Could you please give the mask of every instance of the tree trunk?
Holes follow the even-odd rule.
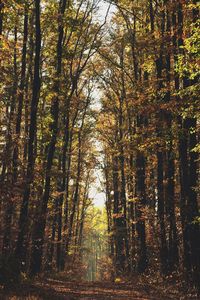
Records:
[[[73,232],[72,231],[74,223],[74,219],[79,199],[80,178],[81,174],[81,161],[82,157],[81,144],[81,134],[82,128],[79,133],[78,141],[79,139],[78,146],[78,162],[77,169],[76,180],[74,196],[72,202],[72,208],[71,213],[69,219],[68,235],[67,239],[66,248],[66,252],[68,253],[69,248]]]
[[[3,0],[0,0],[0,42],[1,42],[1,38],[3,31],[3,16],[4,2]],[[0,45],[1,48],[1,43]]]
[[[166,160],[167,170],[166,179],[167,183],[166,192],[166,201],[167,219],[169,228],[168,241],[168,263],[169,273],[177,269],[178,261],[179,260],[178,253],[178,243],[176,222],[175,213],[175,165],[174,161],[175,155],[173,149],[173,138],[172,117],[170,112],[165,112],[164,116],[165,120],[165,124],[167,132],[166,138],[168,142],[166,154]],[[165,102],[168,103],[171,101],[171,55],[170,50],[171,42],[171,21],[168,9],[166,7],[166,33],[170,38],[168,46],[167,44],[166,63],[166,85],[168,90],[165,95]]]
[[[12,131],[14,116],[15,104],[16,106],[17,86],[18,83],[17,78],[17,53],[16,49],[17,45],[17,36],[18,30],[17,26],[15,26],[14,33],[14,40],[15,38],[14,47],[13,69],[14,75],[14,80],[13,84],[11,101],[10,110],[7,133],[7,139],[5,149],[5,154],[8,155],[9,159],[5,159],[3,163],[3,165],[1,177],[2,182],[4,181],[6,173],[6,171],[11,173],[12,171],[11,161],[12,151]],[[7,198],[6,209],[4,219],[4,223],[5,229],[4,227],[3,248],[3,252],[7,255],[10,251],[11,232],[11,228],[13,209],[13,202],[12,195],[8,200]],[[12,177],[12,184],[13,186],[15,182]]]
[[[62,229],[64,228],[62,220],[62,211],[64,196],[64,194],[66,190],[66,185],[67,181],[66,179],[68,175],[66,173],[66,168],[67,158],[69,162],[70,157],[69,159],[70,154],[67,153],[69,149],[70,136],[69,127],[69,98],[68,100],[66,112],[66,116],[64,116],[65,131],[64,134],[63,141],[62,162],[62,166],[61,166],[63,177],[60,191],[62,193],[59,200],[59,206],[58,227],[58,234],[57,255],[57,269],[61,271],[64,267],[64,257],[62,246]]]
[[[37,111],[39,99],[40,87],[40,61],[41,39],[40,16],[40,0],[36,0],[35,3],[35,53],[34,70],[33,89],[31,105],[29,134],[28,147],[28,161],[26,177],[26,181],[24,191],[23,200],[20,213],[19,224],[19,231],[17,244],[15,252],[17,257],[21,261],[26,259],[26,255],[27,249],[25,243],[28,226],[28,213],[29,201],[30,197],[31,185],[33,181],[34,171],[34,165],[35,161],[34,154],[34,142],[36,134],[37,128]]]
[[[24,15],[24,31],[23,42],[22,57],[21,76],[19,89],[19,93],[17,98],[18,102],[17,118],[16,122],[16,126],[15,130],[17,142],[16,146],[14,147],[13,158],[13,179],[15,183],[17,181],[18,165],[19,153],[18,147],[18,143],[20,139],[21,127],[22,113],[24,98],[25,81],[26,71],[26,61],[27,49],[28,29],[28,8],[27,4],[25,4]]]
[[[145,173],[145,161],[144,154],[140,152],[137,153],[136,164],[136,195],[138,199],[137,212],[137,219],[138,219],[136,228],[137,228],[138,237],[139,243],[139,249],[138,256],[139,254],[138,264],[137,268],[139,273],[143,273],[146,269],[148,264],[147,254],[146,237],[146,231],[145,224],[143,208],[144,210],[146,203],[146,194]]]
[[[45,182],[44,193],[42,198],[41,209],[38,219],[34,226],[33,233],[31,256],[30,273],[33,276],[41,271],[42,259],[43,248],[45,231],[46,222],[47,206],[49,198],[50,191],[51,175],[50,175],[53,163],[54,156],[57,137],[58,128],[59,106],[60,83],[60,79],[62,71],[62,45],[64,32],[63,17],[65,12],[67,0],[61,0],[59,4],[58,19],[58,31],[57,54],[56,77],[54,88],[56,95],[53,101],[51,108],[51,112],[53,121],[51,125],[51,131],[52,135],[48,147],[47,162],[45,176]]]
[[[199,227],[198,223],[193,222],[198,215],[197,193],[194,188],[197,187],[198,180],[197,171],[197,164],[198,154],[191,150],[197,145],[196,126],[196,118],[191,118],[181,119],[180,116],[179,121],[182,131],[181,137],[179,141],[180,168],[181,198],[180,207],[181,205],[181,215],[183,235],[184,253],[184,266],[186,270],[186,276],[190,278],[195,285],[199,288],[199,284],[198,280],[200,272],[199,250],[200,244],[200,240]],[[179,52],[184,56],[184,52],[182,48],[183,44],[183,11],[182,4],[183,3],[179,2],[178,9],[178,40]],[[187,77],[183,77],[183,89],[195,83],[196,78],[191,82]],[[194,21],[195,21],[197,13],[193,10]]]

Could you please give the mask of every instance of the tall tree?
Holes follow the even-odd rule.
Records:
[[[33,235],[31,262],[30,271],[32,275],[39,273],[41,269],[42,258],[42,254],[44,239],[44,234],[46,222],[47,205],[48,203],[50,190],[51,176],[50,174],[52,166],[55,150],[58,128],[59,103],[60,91],[60,78],[62,74],[62,47],[64,31],[63,19],[67,3],[67,0],[62,0],[59,2],[58,17],[58,30],[57,53],[56,72],[56,76],[54,86],[55,97],[54,97],[51,108],[51,112],[53,121],[51,125],[51,131],[52,135],[48,147],[47,161],[45,173],[45,184],[43,196],[41,206],[41,210],[39,213],[39,217],[35,224]]]
[[[34,69],[34,73],[33,84],[31,105],[30,118],[29,132],[28,149],[28,154],[27,169],[25,186],[24,191],[22,204],[20,212],[19,225],[19,231],[17,244],[15,252],[17,257],[21,262],[26,259],[26,254],[27,250],[26,243],[27,231],[29,222],[28,217],[28,211],[31,188],[31,185],[33,181],[34,173],[35,158],[34,153],[35,138],[37,127],[37,114],[41,83],[40,80],[40,62],[41,40],[40,13],[40,0],[36,0],[35,3],[35,50]]]

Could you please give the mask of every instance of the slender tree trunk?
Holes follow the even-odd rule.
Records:
[[[25,104],[24,105],[24,123],[25,121],[24,128],[24,139],[25,137],[24,149],[23,158],[26,163],[27,160],[28,150],[28,146],[29,126],[29,118],[30,110],[29,106],[30,106],[29,100],[29,96],[31,89],[33,85],[33,69],[34,49],[34,34],[33,30],[34,26],[34,12],[30,10],[29,25],[29,33],[28,50],[27,54],[29,57],[28,67],[27,69],[26,84],[24,90],[25,95],[24,100]]]
[[[68,157],[66,175],[66,179],[65,194],[64,213],[63,237],[62,250],[62,254],[61,269],[64,270],[66,260],[67,244],[68,234],[69,216],[69,182],[70,178],[71,162],[71,156],[72,158],[71,152],[72,148],[73,132],[72,132],[73,130],[72,129],[69,133],[69,142]]]
[[[121,96],[119,100],[120,104],[119,105],[119,149],[120,153],[119,160],[120,165],[121,181],[121,190],[120,197],[122,208],[122,217],[125,220],[121,220],[123,228],[120,229],[122,230],[124,237],[123,236],[124,241],[124,247],[126,255],[126,265],[125,267],[128,272],[130,271],[130,265],[129,244],[128,235],[127,214],[127,209],[126,188],[125,166],[124,144],[124,134],[123,130],[124,124],[124,104],[126,96],[125,88],[124,67],[124,50],[123,48],[124,46],[122,42],[122,49],[120,57],[120,64],[122,69],[121,72],[121,79],[122,85]]]
[[[14,80],[13,84],[11,102],[9,119],[7,133],[7,140],[5,148],[5,152],[8,157],[11,158],[12,154],[12,130],[14,118],[14,112],[16,103],[17,91],[17,83],[18,85],[17,76],[17,39],[18,30],[17,26],[15,26],[14,33],[14,38],[15,40],[14,45],[13,66]],[[5,215],[4,216],[4,223],[5,229],[4,227],[3,248],[3,253],[7,254],[10,252],[11,232],[12,215],[13,211],[13,201],[12,197],[8,199],[7,199]],[[1,177],[2,182],[4,181],[6,173],[6,171],[12,173],[12,169],[11,160],[10,158],[7,162],[7,158],[3,163],[3,165]],[[15,182],[12,177],[12,186]]]
[[[62,45],[64,32],[63,17],[65,12],[67,1],[65,0],[61,0],[59,4],[58,29],[57,55],[56,76],[54,90],[56,94],[51,107],[51,112],[53,121],[51,125],[51,130],[52,134],[50,142],[48,146],[47,162],[45,176],[45,182],[44,193],[42,198],[41,209],[38,219],[34,226],[33,232],[32,249],[31,253],[30,274],[33,276],[41,271],[42,259],[43,248],[45,231],[46,222],[47,206],[49,198],[50,190],[51,177],[50,173],[52,168],[55,149],[57,137],[58,128],[59,106],[60,83],[60,79],[62,72]]]
[[[138,220],[136,229],[137,228],[139,244],[139,254],[138,252],[139,257],[138,264],[137,268],[139,273],[142,273],[146,270],[148,262],[147,255],[146,234],[145,222],[144,217],[142,210],[145,208],[146,202],[146,194],[145,173],[145,161],[144,154],[140,152],[141,153],[137,153],[136,164],[136,195],[138,198],[137,215]]]
[[[126,265],[125,267],[127,270],[128,271],[130,267],[129,247],[128,235],[127,222],[127,211],[126,188],[125,169],[124,153],[123,140],[122,125],[123,127],[122,114],[122,110],[120,113],[120,123],[119,121],[120,130],[119,128],[120,134],[120,155],[119,160],[120,164],[121,182],[121,191],[120,195],[122,208],[122,219],[123,217],[122,224],[123,228],[120,229],[123,231],[124,246],[126,255]]]
[[[200,258],[199,254],[200,244],[200,236],[199,223],[194,221],[199,215],[198,205],[197,192],[195,189],[198,185],[198,170],[197,165],[199,157],[198,153],[192,150],[198,145],[197,134],[197,118],[187,118],[184,123],[185,123],[185,129],[187,130],[188,138],[188,145],[187,143],[188,151],[188,186],[187,203],[187,207],[186,214],[187,212],[186,223],[186,227],[188,239],[190,250],[190,257],[192,281],[195,286],[200,290],[199,278],[200,276]],[[199,14],[199,9],[193,9],[193,22],[197,21]],[[199,78],[194,78],[196,79],[190,80],[189,85],[197,84]],[[193,1],[194,4],[197,4],[197,1]],[[187,79],[186,84],[189,83]]]
[[[26,71],[26,61],[27,49],[28,29],[28,8],[27,4],[25,4],[24,15],[24,31],[23,42],[22,57],[21,76],[19,89],[18,98],[17,96],[18,104],[17,116],[15,132],[16,133],[17,143],[15,147],[14,146],[13,159],[13,179],[15,183],[17,180],[18,167],[19,151],[18,142],[20,139],[21,127],[22,113],[24,98],[25,81]]]
[[[58,178],[57,180],[58,192],[62,193],[61,194],[58,198],[57,201],[57,209],[56,213],[57,217],[57,239],[56,256],[56,266],[58,271],[60,271],[61,267],[61,249],[62,231],[62,220],[63,214],[62,216],[63,198],[63,182],[65,179],[64,172],[63,174],[63,178]],[[58,169],[61,171],[63,166],[63,159],[62,155],[60,155],[58,160],[59,160],[58,166],[59,165]]]
[[[165,157],[163,147],[162,145],[158,145],[159,148],[157,152],[157,182],[158,204],[158,217],[160,229],[160,256],[161,270],[162,274],[166,274],[168,271],[168,250],[166,237],[165,218],[165,206],[164,183],[164,161]],[[158,84],[158,101],[162,94],[161,93],[163,86],[163,76],[164,62],[163,64],[164,56],[164,42],[165,24],[166,18],[164,6],[162,11],[161,26],[161,39],[162,39],[160,47],[160,52],[159,56],[156,60],[156,68]],[[158,138],[162,138],[163,130],[163,113],[162,111],[158,117],[159,123],[159,127],[161,127],[157,129]]]
[[[164,200],[164,194],[163,179],[164,181],[163,174],[163,153],[160,151],[158,151],[157,156],[157,181],[158,201],[158,216],[160,228],[160,254],[161,270],[163,274],[167,274],[166,273],[168,269],[168,252],[166,239],[165,220],[165,215],[164,211],[165,207]]]
[[[3,31],[3,16],[4,2],[3,0],[0,0],[0,48],[1,46],[1,39]],[[1,63],[1,59],[0,61]]]
[[[179,142],[180,170],[181,196],[181,200],[180,204],[181,208],[181,215],[183,235],[184,255],[184,266],[186,270],[186,276],[189,277],[196,286],[199,287],[198,276],[199,278],[200,268],[199,255],[200,239],[199,228],[198,224],[194,222],[195,217],[198,216],[197,194],[194,188],[197,186],[198,179],[197,172],[197,161],[198,157],[197,153],[193,152],[192,150],[197,144],[197,138],[195,129],[196,127],[196,120],[191,118],[182,119],[180,116],[179,121],[182,131],[182,133]],[[183,3],[179,2],[178,7],[178,41],[179,51],[184,56],[184,52],[182,48],[183,44],[183,9],[182,4]],[[183,89],[194,83],[184,76],[183,81]],[[196,17],[196,13],[194,13],[194,21]],[[179,85],[176,87],[179,88]]]
[[[69,154],[67,153],[69,149],[70,136],[69,127],[69,98],[68,100],[66,112],[66,118],[64,115],[65,133],[64,131],[63,143],[62,160],[62,164],[61,168],[62,168],[63,177],[61,187],[61,191],[62,193],[59,200],[59,204],[58,229],[58,236],[57,255],[57,266],[58,270],[62,270],[64,267],[64,257],[62,246],[63,246],[62,237],[62,229],[64,228],[62,220],[62,210],[64,198],[64,194],[66,190],[66,186],[67,180],[66,181],[67,176],[66,172],[66,168],[67,158],[69,161]]]
[[[53,214],[54,212],[52,224],[52,229],[50,245],[48,249],[48,251],[47,268],[46,266],[47,270],[48,270],[52,271],[53,267],[53,262],[55,246],[56,230],[57,219],[58,203],[57,199],[54,201]]]
[[[79,199],[80,178],[81,174],[81,161],[82,157],[81,146],[81,134],[82,128],[79,133],[78,141],[79,139],[78,146],[78,162],[77,169],[76,180],[74,196],[72,202],[72,208],[69,220],[68,235],[66,246],[66,248],[67,252],[68,252],[72,236],[73,232],[72,231],[74,223],[74,219]]]
[[[87,205],[87,202],[89,190],[89,184],[90,174],[90,170],[87,175],[86,181],[85,184],[85,188],[83,196],[83,200],[81,212],[80,223],[79,235],[78,242],[79,250],[81,254],[81,249],[83,237],[84,222]]]
[[[189,273],[189,250],[187,240],[187,235],[184,229],[185,225],[186,217],[186,197],[187,183],[188,185],[187,178],[187,140],[185,130],[182,129],[182,121],[180,116],[178,122],[181,132],[179,140],[179,160],[180,182],[181,191],[180,198],[180,213],[182,226],[183,236],[184,266]],[[178,62],[179,47],[183,45],[182,32],[183,19],[182,10],[182,5],[178,2],[173,11],[172,16],[173,36],[172,38],[173,44],[174,64],[176,65]],[[174,83],[175,89],[178,93],[180,86],[180,81],[178,73],[175,70],[174,75]],[[180,101],[180,99],[177,95],[177,101]]]
[[[153,1],[151,0],[149,0],[149,11],[150,17],[151,29],[151,33],[154,33],[154,16],[153,5]]]
[[[6,107],[10,109],[10,111],[8,117],[7,134],[5,150],[4,152],[6,157],[10,158],[8,159],[4,159],[2,168],[1,179],[2,183],[5,179],[6,171],[8,174],[8,169],[10,173],[12,173],[12,169],[11,171],[12,165],[11,166],[12,158],[12,135],[14,119],[14,115],[16,104],[17,92],[18,80],[17,71],[18,73],[17,60],[17,48],[18,34],[18,30],[17,25],[15,25],[14,32],[14,43],[13,64],[13,71],[14,77],[12,90],[10,100],[11,98],[11,102],[9,106]]]
[[[166,192],[166,208],[168,215],[167,217],[169,226],[168,251],[168,255],[169,271],[171,272],[177,269],[178,261],[179,260],[178,253],[178,243],[176,222],[175,213],[175,166],[174,162],[175,154],[173,150],[173,140],[172,117],[170,112],[165,112],[165,125],[168,132],[166,139],[168,139],[168,142],[166,154],[167,173],[166,176],[167,183]],[[171,100],[171,55],[170,50],[171,42],[171,21],[168,9],[166,9],[166,33],[169,38],[170,36],[169,43],[167,46],[168,49],[166,55],[166,79],[167,91],[165,95],[165,102],[169,103]],[[166,1],[167,6],[168,1]]]
[[[22,111],[23,99],[23,95],[25,82],[26,60],[26,50],[28,31],[28,13],[27,6],[25,6],[24,23],[24,33],[23,42],[22,59],[21,76],[21,80],[19,90],[19,97],[17,97],[17,89],[15,88],[15,93],[14,98],[18,98],[18,110],[16,126],[16,137],[20,137],[21,119]],[[5,222],[6,224],[5,226],[4,245],[3,247],[8,250],[10,247],[11,230],[11,226],[13,210],[13,202],[11,198],[8,202],[5,216],[6,218]],[[18,150],[18,146],[17,144],[14,148],[13,161],[13,177],[12,182],[13,186],[16,183],[17,179]],[[17,74],[16,57],[16,53],[15,56],[15,64],[14,62],[15,68],[15,82],[17,79]],[[15,44],[17,41],[17,34],[15,34],[15,40],[16,38]],[[11,109],[11,114],[13,114],[12,110],[14,109]],[[12,116],[10,122],[13,119]],[[18,145],[18,140],[17,139],[17,143]]]
[[[121,216],[120,202],[119,183],[119,174],[118,157],[114,155],[112,160],[113,168],[113,180],[114,200],[113,220],[114,228],[115,252],[115,266],[116,274],[119,275],[123,273],[125,269],[126,255],[125,257],[124,246],[124,225],[125,227],[124,220],[124,216]]]
[[[34,70],[33,89],[31,105],[29,134],[28,147],[28,161],[26,179],[22,204],[20,213],[19,224],[19,231],[17,244],[15,252],[20,261],[24,260],[25,262],[27,249],[25,245],[26,235],[28,227],[28,213],[29,201],[30,197],[31,185],[33,181],[34,171],[34,165],[35,161],[34,154],[34,142],[36,134],[37,126],[37,111],[39,99],[40,87],[40,73],[39,75],[40,67],[40,61],[41,39],[40,16],[40,0],[35,0],[35,38],[36,36],[35,45],[35,55]]]
[[[2,41],[3,27],[3,19],[4,11],[3,13],[4,5],[4,0],[0,0],[0,50],[2,46],[1,39]],[[1,56],[0,58],[0,67],[1,65]]]
[[[110,244],[109,242],[110,250],[110,255],[113,262],[114,264],[114,242],[113,235],[111,235],[112,231],[112,206],[111,191],[110,182],[109,184],[110,177],[109,172],[109,168],[108,164],[109,164],[108,158],[107,157],[107,162],[105,166],[104,167],[104,171],[106,183],[106,209],[107,215],[108,229],[108,233],[110,237]]]

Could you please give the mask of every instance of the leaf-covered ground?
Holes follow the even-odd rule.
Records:
[[[122,283],[100,282],[67,282],[59,280],[51,279],[45,280],[37,281],[33,284],[18,287],[14,290],[0,291],[0,299],[5,300],[9,299],[16,300],[20,299],[35,300],[41,300],[45,299],[48,300],[53,299],[58,300],[63,299],[72,300],[83,299],[87,300],[92,299],[107,300],[111,299],[116,300],[127,300],[132,299],[149,300],[147,299],[156,300],[179,299],[198,299],[192,297],[186,298],[179,295],[175,295],[167,291],[162,291],[152,286],[147,284],[143,285],[137,282],[133,283]]]

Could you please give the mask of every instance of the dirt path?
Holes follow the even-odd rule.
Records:
[[[56,280],[47,279],[49,280],[39,282],[39,281],[32,285],[27,286],[27,285],[16,289],[15,291],[7,291],[5,295],[5,293],[0,292],[0,299],[5,300],[18,300],[22,299],[33,300],[58,300],[62,299],[71,300],[83,299],[87,300],[92,299],[107,300],[111,299],[116,300],[131,300],[129,299],[137,300],[162,300],[173,299],[160,294],[157,291],[153,290],[149,287],[136,287],[131,284],[123,283],[117,284],[106,282],[79,282],[81,283],[73,282],[67,282]]]

